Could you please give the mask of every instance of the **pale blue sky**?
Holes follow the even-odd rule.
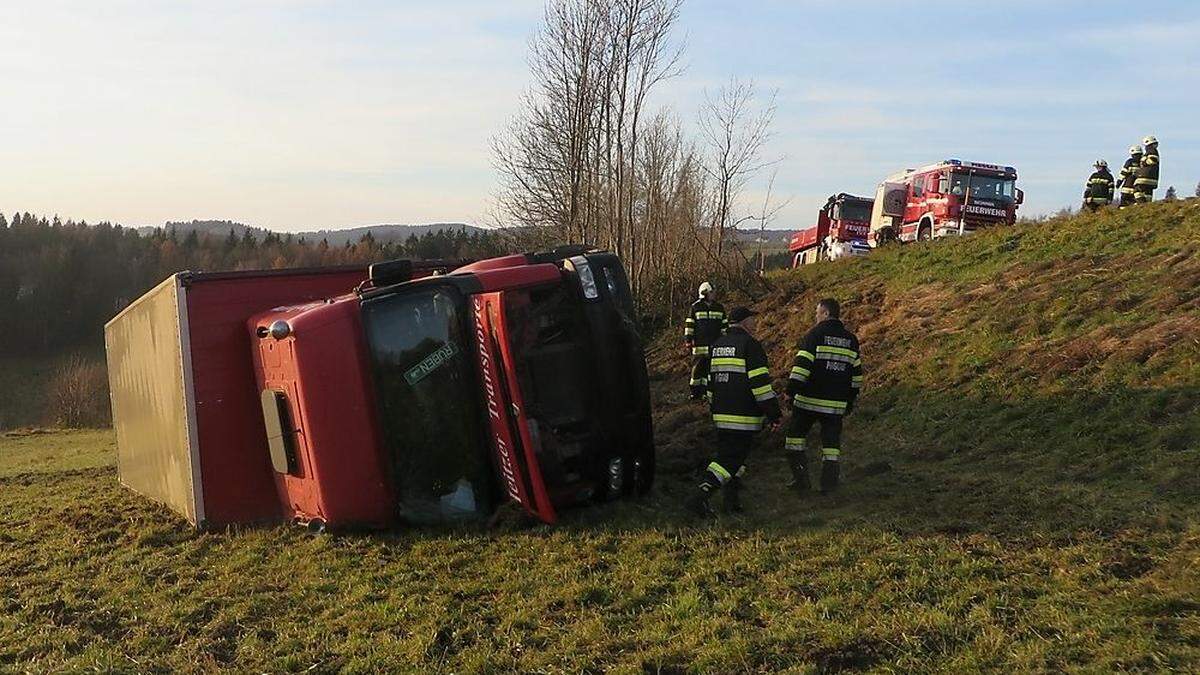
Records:
[[[278,2],[24,2],[0,4],[0,79],[6,95],[0,116],[0,212],[19,210],[140,225],[190,218],[226,218],[279,229],[350,226],[378,222],[480,221],[496,188],[488,141],[514,112],[527,79],[524,48],[541,15],[541,1]],[[1200,2],[1129,2],[729,2],[686,0],[679,37],[687,42],[686,72],[660,90],[653,103],[670,107],[690,126],[703,92],[737,75],[779,92],[773,154],[782,155],[775,192],[793,201],[772,226],[806,225],[825,196],[838,190],[868,194],[888,172],[949,157],[1015,165],[1027,197],[1026,212],[1037,214],[1076,204],[1092,161],[1100,156],[1119,166],[1129,145],[1149,132],[1160,137],[1163,158],[1162,183],[1190,196],[1200,175]],[[747,193],[743,209],[754,208],[766,175]]]

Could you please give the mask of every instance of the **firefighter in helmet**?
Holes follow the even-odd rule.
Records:
[[[687,503],[689,510],[699,515],[712,515],[708,501],[712,492],[720,487],[723,492],[723,507],[728,512],[741,511],[739,496],[741,476],[744,472],[744,463],[751,449],[757,433],[766,427],[773,431],[778,428],[781,416],[778,402],[773,386],[764,349],[754,336],[754,312],[744,306],[732,309],[728,332],[711,344],[711,368],[707,387],[711,400],[711,412],[717,435],[716,457],[707,465],[699,490]]]
[[[1109,170],[1106,160],[1098,159],[1094,165],[1096,171],[1092,173],[1088,180],[1084,193],[1084,207],[1093,211],[1112,203],[1114,188],[1114,178]]]
[[[1129,148],[1130,156],[1125,162],[1119,174],[1120,194],[1120,208],[1124,208],[1135,203],[1135,184],[1143,153],[1143,148],[1139,145],[1134,145]]]
[[[1135,199],[1137,203],[1147,203],[1153,200],[1153,191],[1157,188],[1160,168],[1160,160],[1157,139],[1153,136],[1148,136],[1143,139],[1144,152],[1137,173],[1135,181]]]
[[[728,322],[724,309],[715,299],[715,290],[710,282],[706,281],[699,286],[698,293],[699,297],[691,306],[685,322],[685,345],[692,357],[692,366],[689,383],[692,400],[704,398],[709,370],[709,353],[710,345],[725,332]]]
[[[807,468],[806,437],[813,424],[819,424],[823,457],[820,484],[822,493],[832,492],[838,486],[840,470],[841,436],[844,417],[852,412],[863,381],[858,339],[841,321],[839,304],[833,298],[819,300],[816,309],[817,324],[803,338],[789,375],[785,397],[791,399],[793,409],[789,428],[785,438],[785,449],[793,477],[789,487],[800,493],[807,492],[810,486]]]

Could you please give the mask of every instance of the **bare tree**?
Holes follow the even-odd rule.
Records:
[[[568,241],[597,245],[614,251],[624,259],[633,291],[642,302],[673,309],[680,290],[716,270],[727,278],[750,266],[739,250],[727,256],[721,247],[733,203],[754,172],[770,162],[759,162],[760,148],[766,141],[773,106],[756,114],[751,107],[753,88],[743,84],[715,99],[714,129],[724,125],[730,139],[714,165],[683,132],[679,121],[670,112],[646,110],[653,90],[681,70],[682,49],[673,37],[683,0],[549,0],[541,27],[531,40],[529,59],[532,82],[522,99],[520,112],[493,142],[494,162],[502,181],[497,198],[498,222],[523,226],[511,236],[529,246]]]
[[[761,170],[778,162],[778,159],[763,159],[760,154],[771,136],[771,126],[775,111],[775,94],[771,95],[765,105],[756,110],[754,104],[754,83],[740,81],[734,78],[713,96],[706,94],[700,115],[700,129],[711,153],[710,164],[707,169],[714,182],[715,198],[711,236],[713,248],[718,256],[722,253],[726,231],[732,224],[734,205],[748,181]]]
[[[775,181],[777,177],[778,169],[774,168],[771,174],[764,197],[759,214],[751,219],[759,221],[759,233],[757,239],[758,247],[757,252],[758,262],[757,269],[760,276],[765,275],[765,257],[763,249],[766,225],[774,220],[778,213],[791,202],[791,198],[779,203],[772,203],[773,190]]]

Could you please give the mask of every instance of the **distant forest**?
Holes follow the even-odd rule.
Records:
[[[101,345],[103,324],[130,302],[175,271],[217,271],[368,263],[397,258],[431,259],[486,257],[504,252],[501,238],[487,231],[434,230],[402,241],[379,243],[369,233],[341,246],[272,232],[257,237],[247,231],[240,236],[231,230],[223,236],[190,232],[181,236],[172,228],[158,228],[146,234],[106,222],[93,225],[26,214],[14,214],[11,220],[0,215],[0,354],[46,354],[69,348]]]

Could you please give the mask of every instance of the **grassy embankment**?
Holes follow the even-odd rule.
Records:
[[[1200,201],[1077,217],[878,253],[865,260],[821,265],[777,276],[759,328],[780,374],[820,295],[838,295],[864,344],[868,388],[844,441],[846,487],[837,497],[797,500],[782,489],[786,469],[775,437],[751,460],[746,515],[698,525],[678,509],[709,442],[702,408],[682,401],[684,365],[672,340],[656,344],[652,357],[662,473],[653,495],[640,502],[572,512],[558,528],[404,532],[383,536],[311,536],[287,526],[195,535],[169,513],[116,486],[106,432],[0,438],[0,669],[108,669],[377,670],[388,664],[419,670],[834,670],[884,668],[903,670],[1200,669],[1200,224]]]

